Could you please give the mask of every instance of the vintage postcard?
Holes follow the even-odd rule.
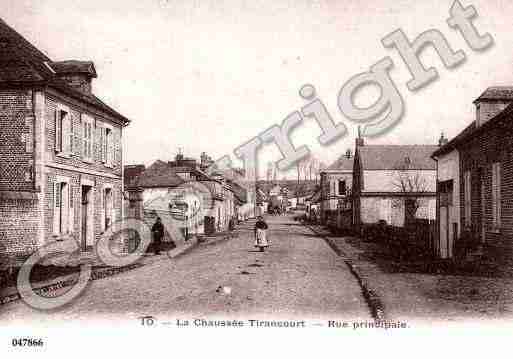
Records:
[[[0,353],[10,357],[30,355],[145,355],[148,347],[164,355],[262,356],[312,356],[337,353],[344,346],[343,355],[374,356],[405,349],[419,357],[433,350],[453,356],[490,355],[479,336],[507,338],[513,316],[513,179],[513,38],[511,31],[513,2],[505,0],[29,0],[2,0],[0,16]]]

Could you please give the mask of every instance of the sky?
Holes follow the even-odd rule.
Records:
[[[203,150],[216,159],[229,154],[237,165],[233,150],[275,124],[280,124],[290,114],[307,104],[297,93],[303,84],[312,84],[336,123],[344,122],[349,130],[346,136],[327,146],[322,146],[316,141],[321,131],[313,119],[305,119],[290,135],[295,146],[307,145],[316,157],[328,165],[353,146],[358,124],[344,117],[337,106],[337,96],[342,86],[353,76],[364,71],[387,55],[395,62],[391,76],[403,98],[406,110],[399,125],[379,138],[365,139],[368,144],[436,144],[442,131],[450,138],[456,135],[475,118],[473,102],[488,86],[513,85],[513,53],[511,29],[512,0],[461,0],[463,6],[473,5],[479,14],[474,23],[480,34],[491,33],[495,45],[484,52],[473,52],[459,33],[445,24],[453,1],[439,0],[338,0],[260,0],[246,1],[224,0],[87,0],[1,0],[4,20],[55,61],[73,59],[94,61],[99,76],[93,83],[95,94],[133,121],[123,134],[125,164],[143,163],[147,165],[158,159],[171,160],[181,148],[186,156],[198,157]],[[443,33],[454,50],[464,50],[467,60],[457,68],[446,69],[433,49],[428,48],[420,55],[426,66],[435,66],[440,78],[419,91],[411,92],[406,85],[411,76],[397,51],[383,47],[380,39],[399,28],[412,40],[427,29],[437,29]],[[282,158],[276,146],[268,143],[258,154],[260,166]],[[376,88],[368,87],[358,92],[355,101],[360,106],[371,105],[380,96]],[[282,175],[293,178],[290,172]]]

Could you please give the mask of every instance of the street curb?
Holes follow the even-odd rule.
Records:
[[[97,271],[92,272],[91,276],[87,281],[93,281],[110,277],[126,272],[159,262],[165,259],[164,257],[144,262],[144,256],[136,262],[126,266],[120,267],[113,267],[103,268]],[[62,277],[53,279],[54,282],[38,287],[34,288],[34,290],[38,295],[45,294],[49,294],[59,289],[74,286],[77,282],[76,278],[71,278],[77,273],[73,273]],[[166,253],[167,259],[175,259],[191,251],[201,243],[195,238],[192,243],[192,244],[171,250]],[[17,291],[16,293],[15,293],[0,297],[0,306],[6,304],[22,299]],[[171,254],[169,253],[174,251],[177,251]]]
[[[309,225],[304,225],[316,234],[322,237],[329,246],[338,256],[342,258],[357,281],[362,291],[365,300],[371,312],[372,317],[376,320],[385,320],[385,308],[379,296],[369,286],[360,270],[355,266],[352,259],[338,247],[336,245],[331,239],[313,228]]]

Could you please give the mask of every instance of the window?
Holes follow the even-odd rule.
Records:
[[[53,232],[54,235],[60,235],[72,232],[74,220],[72,188],[67,179],[58,179],[54,184],[54,209]]]
[[[501,167],[500,163],[493,163],[492,168],[492,216],[493,222],[492,222],[494,230],[498,230],[501,225]]]
[[[83,115],[82,118],[83,139],[83,143],[82,156],[85,161],[93,161],[92,145],[92,135],[93,119],[87,115]]]
[[[104,139],[105,162],[107,166],[112,166],[113,162],[112,149],[112,129],[108,128],[105,128],[105,141]]]
[[[465,224],[467,227],[471,225],[471,172],[467,170],[464,174],[464,208]]]
[[[441,207],[445,207],[452,206],[453,204],[453,199],[454,195],[453,188],[453,180],[447,180],[449,181],[440,182],[439,185],[440,205]]]
[[[70,155],[73,151],[73,143],[74,131],[72,117],[67,107],[59,104],[56,109],[54,114],[55,126],[55,152],[60,155]]]
[[[103,192],[102,205],[103,203],[103,229],[106,230],[112,225],[114,218],[113,192],[111,188],[105,188]]]
[[[113,133],[112,128],[108,127],[105,124],[104,127],[100,127],[100,135],[99,144],[101,161],[106,165],[104,166],[112,167],[114,162],[113,149]]]
[[[346,195],[347,190],[346,185],[346,181],[344,180],[339,180],[338,183],[338,194],[341,195]]]

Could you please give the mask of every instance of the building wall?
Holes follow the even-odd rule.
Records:
[[[46,154],[47,164],[50,163],[71,166],[78,170],[98,171],[112,175],[121,177],[122,173],[122,128],[112,122],[106,117],[99,116],[98,114],[90,112],[80,106],[80,105],[65,98],[58,98],[53,95],[46,95],[46,102],[45,110],[46,119],[45,123],[46,147]],[[74,151],[70,156],[56,154],[56,138],[55,133],[56,129],[54,116],[59,104],[69,108],[73,122],[74,135]],[[112,166],[108,166],[102,162],[101,155],[100,128],[107,126],[111,126],[113,141],[112,150],[113,156]],[[92,135],[92,161],[84,160],[84,131],[83,127],[84,115],[87,115],[93,118]]]
[[[452,206],[449,207],[448,219],[447,223],[448,229],[448,239],[449,247],[446,254],[444,249],[443,256],[452,257],[452,246],[460,235],[461,234],[460,193],[460,156],[458,151],[454,150],[447,154],[443,155],[438,158],[437,173],[438,181],[441,182],[451,180],[453,181],[453,185]],[[454,238],[454,233],[453,229],[455,225],[457,227],[456,238]],[[444,230],[444,228],[440,227],[438,234],[440,240],[440,231]],[[440,217],[439,219],[439,227],[441,226]],[[439,249],[442,250],[439,242]]]
[[[362,224],[371,224],[376,223],[381,220],[385,220],[387,224],[399,227],[404,226],[405,216],[405,197],[383,196],[366,196],[360,198],[361,211],[360,216]],[[419,207],[416,213],[416,218],[434,220],[436,217],[436,200],[435,195],[431,197],[419,198]]]
[[[33,98],[32,90],[0,90],[0,259],[4,256],[25,256],[33,252],[39,241],[40,220],[39,199],[35,184],[34,161],[34,142],[35,122]]]
[[[27,256],[37,248],[38,243],[39,219],[37,198],[32,200],[24,199],[5,199],[0,199],[0,262],[3,257]]]
[[[33,175],[34,155],[34,118],[32,96],[32,90],[2,90],[0,93],[0,191],[34,191]]]
[[[118,221],[122,219],[122,207],[123,203],[122,192],[122,183],[121,179],[115,179],[98,176],[90,175],[74,171],[48,168],[46,172],[46,176],[47,182],[43,200],[44,206],[44,237],[46,242],[64,238],[72,238],[78,241],[83,245],[85,240],[82,236],[81,230],[82,226],[82,186],[83,183],[94,184],[91,189],[91,196],[93,235],[94,241],[99,240],[105,229],[103,217],[105,205],[102,194],[104,189],[108,187],[112,188],[113,200],[113,221]],[[67,208],[70,212],[70,218],[73,222],[71,231],[60,236],[54,234],[54,228],[55,184],[59,178],[65,178],[69,180],[69,185],[71,186],[72,198]]]
[[[501,128],[488,131],[470,141],[460,148],[461,165],[460,178],[460,213],[461,223],[465,224],[464,195],[464,175],[467,170],[471,171],[471,228],[472,232],[479,236],[481,230],[480,225],[483,220],[486,243],[499,245],[509,249],[513,235],[513,130],[510,118],[507,124]],[[492,166],[493,162],[500,162],[502,167],[501,174],[501,228],[497,229],[493,228],[492,201]],[[480,170],[485,190],[484,197],[484,214],[481,205],[481,190],[478,185]]]
[[[353,176],[352,172],[342,171],[335,172],[335,171],[321,173],[321,178],[320,182],[321,188],[320,215],[321,223],[327,223],[330,219],[334,221],[337,217],[337,208],[339,200],[343,199],[347,195],[339,195],[339,181],[343,179],[346,183],[346,193],[348,193],[352,190],[353,182]]]
[[[93,238],[94,242],[100,238],[105,229],[103,192],[107,187],[112,189],[113,216],[112,221],[122,220],[123,197],[122,170],[122,128],[107,117],[90,111],[78,102],[48,92],[45,97],[45,104],[44,108],[45,124],[44,139],[45,175],[46,181],[43,200],[44,214],[44,234],[45,242],[57,239],[63,236],[74,238],[84,244],[81,231],[82,221],[81,205],[82,187],[83,183],[93,184],[91,195]],[[54,229],[55,217],[55,185],[59,178],[68,179],[72,197],[67,209],[71,214],[70,218],[73,222],[71,232],[56,237]],[[59,108],[64,108],[69,111],[72,123],[68,127],[62,126],[62,134],[63,142],[72,132],[72,152],[58,152],[56,145],[56,128],[55,113]],[[111,159],[110,163],[103,161],[102,156],[100,129],[106,127],[112,131],[111,144],[107,151],[111,153]],[[84,122],[87,116],[92,119],[91,138],[91,160],[84,157]]]
[[[401,176],[406,176],[412,179],[417,176],[423,184],[422,188],[424,192],[436,192],[436,169],[431,170],[406,170],[402,171],[392,170],[365,170],[363,173],[363,185],[362,192],[401,192],[400,183]]]
[[[507,107],[510,102],[496,101],[487,101],[485,102],[481,102],[478,104],[479,108],[477,111],[477,116],[478,126],[483,124],[501,112]]]

